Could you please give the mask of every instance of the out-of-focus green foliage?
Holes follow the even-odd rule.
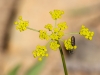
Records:
[[[22,65],[17,65],[17,66],[10,71],[9,71],[8,75],[17,75],[17,73],[19,69],[21,66]]]
[[[41,61],[36,61],[38,62],[29,69],[28,70],[24,75],[39,75],[43,67],[43,65],[45,61],[46,58],[42,58],[44,59],[40,62]],[[22,65],[18,65],[10,71],[9,72],[7,75],[17,75],[18,71],[21,66]]]
[[[39,75],[42,69],[44,62],[46,58],[42,58],[44,59],[41,61],[37,61],[37,63],[30,68],[25,74],[26,75]]]

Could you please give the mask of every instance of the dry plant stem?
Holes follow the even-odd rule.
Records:
[[[65,75],[68,75],[66,64],[63,52],[61,46],[59,48],[60,52],[63,65]],[[59,41],[58,42],[60,45]]]

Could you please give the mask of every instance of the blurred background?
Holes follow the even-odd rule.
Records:
[[[14,21],[18,21],[18,17],[21,16],[23,17],[23,20],[29,21],[29,27],[39,30],[40,29],[44,29],[44,25],[49,24],[47,23],[55,24],[54,20],[52,19],[50,13],[49,15],[49,11],[51,11],[55,9],[64,10],[65,14],[63,15],[61,19],[57,20],[57,23],[66,21],[68,25],[68,30],[66,30],[66,33],[73,32],[79,32],[80,29],[83,24],[91,30],[89,31],[94,31],[95,34],[92,41],[89,41],[87,40],[83,37],[79,35],[74,35],[76,39],[76,45],[79,47],[74,52],[72,55],[68,55],[64,47],[62,41],[61,43],[66,60],[66,63],[69,75],[100,75],[100,28],[100,0],[0,0],[0,47],[0,75],[64,75],[63,67],[60,55],[59,50],[55,51],[53,51],[48,48],[49,54],[50,55],[46,58],[42,60],[44,61],[39,62],[33,57],[32,52],[38,44],[43,45],[44,45],[48,42],[44,40],[40,40],[37,32],[34,32],[30,30],[27,30],[23,32],[20,32],[15,28]],[[65,36],[61,39],[68,39],[68,38],[73,35],[67,35],[69,36]]]

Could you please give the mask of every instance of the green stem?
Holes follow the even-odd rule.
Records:
[[[59,48],[62,60],[64,71],[65,75],[69,75],[68,74],[65,61],[64,55],[62,50],[61,45]],[[58,42],[60,45],[59,41]]]
[[[34,31],[38,32],[40,31],[29,27],[26,28]]]

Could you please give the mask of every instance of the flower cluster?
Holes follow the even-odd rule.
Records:
[[[67,29],[68,26],[67,26],[66,22],[60,22],[62,23],[58,23],[57,27],[54,27],[50,24],[45,25],[45,27],[43,28],[45,28],[52,32],[49,36],[45,30],[40,30],[39,33],[40,31],[39,38],[42,39],[47,39],[45,40],[51,39],[52,41],[50,43],[50,48],[53,50],[58,50],[56,49],[60,47],[60,46],[57,41],[64,35],[64,30]],[[58,11],[53,11],[56,13]],[[61,15],[60,14],[60,16],[61,16]]]
[[[60,45],[58,41],[62,38],[63,35],[64,37],[64,30],[68,28],[67,23],[65,22],[58,23],[56,26],[56,20],[60,18],[61,18],[62,14],[64,14],[64,11],[60,10],[53,10],[55,11],[50,11],[50,14],[55,21],[55,27],[51,26],[53,25],[51,24],[44,25],[46,26],[44,28],[48,29],[51,33],[49,36],[47,33],[47,31],[43,30],[38,30],[27,27],[29,25],[28,21],[23,21],[22,17],[19,17],[20,22],[15,21],[17,22],[13,23],[16,25],[16,29],[19,30],[21,31],[19,32],[21,32],[27,29],[31,29],[31,30],[39,32],[39,37],[40,39],[44,39],[48,40],[51,39],[50,46],[51,49],[54,50],[58,50],[56,49],[60,47]],[[40,60],[41,61],[44,56],[48,56],[47,50],[45,46],[43,46],[37,45],[36,49],[32,52],[34,57],[36,58],[37,56],[39,61]],[[64,44],[67,51],[68,49],[70,53],[72,50],[77,48],[77,47],[74,42],[76,42],[74,40],[74,36],[72,39],[72,37],[64,41]],[[92,40],[92,38],[94,34],[94,32],[88,31],[90,30],[83,25],[80,31],[81,32],[76,33],[82,35],[83,37],[84,35],[86,39]]]
[[[61,22],[61,24],[60,22],[56,28],[53,28],[53,32],[50,36],[51,39],[54,40],[59,40],[64,34],[64,30],[67,29],[68,25],[67,27],[66,22]]]
[[[42,57],[47,56],[48,56],[48,53],[46,53],[47,51],[46,47],[44,46],[37,45],[36,50],[35,50],[32,52],[34,57],[37,58],[35,57],[40,57],[37,59],[41,61],[42,59]]]
[[[58,40],[58,37],[56,33],[52,33],[50,36],[51,39],[54,40]]]
[[[58,27],[61,29],[59,30],[64,30],[68,28],[68,25],[67,27],[66,22],[62,22],[58,24]]]
[[[92,40],[92,38],[94,34],[95,33],[88,30],[90,29],[86,28],[83,24],[79,33],[81,35],[85,37],[86,39],[91,40]]]
[[[60,22],[62,23],[58,23],[57,26],[57,27],[52,28],[54,27],[50,24],[45,25],[45,27],[43,28],[45,28],[52,32],[49,36],[47,34],[44,30],[44,33],[42,30],[40,34],[42,35],[40,35],[41,39],[46,39],[47,35],[48,37],[49,38],[53,41],[50,42],[50,48],[53,50],[57,50],[58,47],[59,49],[60,45],[56,42],[64,35],[64,32],[63,31],[69,27],[67,26],[66,22]],[[55,10],[52,12],[51,10],[50,13],[51,15],[54,20],[56,20],[61,17],[61,16],[64,12],[60,10]]]
[[[55,11],[51,11],[49,12],[54,20],[58,20],[56,19],[61,18],[61,15],[64,14],[64,11],[60,10],[53,10]]]
[[[44,30],[40,30],[39,33],[40,31],[39,37],[40,39],[44,39],[48,40],[49,38],[49,37],[46,31]]]
[[[59,23],[57,27],[53,28],[54,27],[50,24],[45,25],[45,27],[43,28],[45,28],[52,32],[49,36],[45,30],[40,30],[39,32],[41,33],[39,35],[40,39],[44,39],[49,40],[47,39],[51,38],[51,40],[59,40],[64,34],[64,30],[67,29],[68,25],[67,27],[66,22],[63,22]]]
[[[58,38],[60,39],[64,34],[64,32],[63,31],[59,31],[57,34]]]
[[[58,47],[59,49],[60,45],[56,42],[58,41],[54,41],[50,42],[50,48],[53,50],[57,50]]]
[[[17,22],[13,23],[16,25],[16,29],[20,31],[21,32],[27,29],[26,27],[29,25],[28,21],[23,21],[22,17],[20,16],[19,18],[20,22],[15,21]]]
[[[69,38],[69,39],[64,41],[65,48],[68,50],[72,50],[77,48],[76,44],[75,46],[72,46],[71,42],[71,38]]]
[[[45,28],[49,30],[50,32],[53,28],[54,27],[50,24],[45,25]]]

